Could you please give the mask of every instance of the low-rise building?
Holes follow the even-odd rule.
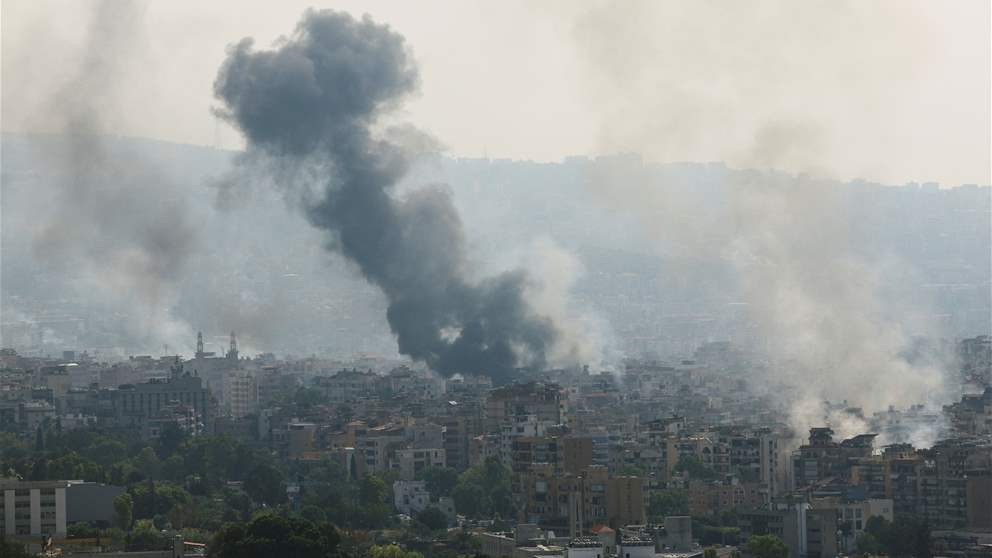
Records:
[[[418,473],[427,469],[434,468],[442,468],[446,466],[445,451],[443,448],[427,448],[423,449],[409,448],[395,450],[391,462],[391,468],[398,471],[401,480],[414,480]]]
[[[0,531],[6,536],[39,536],[43,535],[64,536],[68,525],[78,522],[83,522],[107,528],[113,520],[113,499],[123,492],[123,488],[92,483],[73,481],[36,481],[0,480]]]

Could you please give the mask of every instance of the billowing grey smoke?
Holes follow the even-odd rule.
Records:
[[[232,48],[215,81],[215,95],[226,105],[220,114],[244,133],[249,147],[242,164],[249,168],[260,163],[282,187],[299,192],[308,221],[329,234],[331,246],[357,264],[364,276],[382,289],[389,301],[387,319],[397,337],[400,352],[422,361],[441,373],[483,372],[505,381],[518,365],[541,366],[557,332],[550,320],[536,315],[525,302],[526,275],[515,271],[477,282],[470,280],[461,224],[447,192],[439,188],[424,189],[399,200],[393,194],[395,185],[408,169],[408,152],[394,136],[381,137],[374,132],[379,116],[395,107],[418,86],[419,78],[402,36],[366,17],[359,21],[346,14],[329,11],[306,11],[294,34],[272,50],[254,51],[252,39],[245,39]]]
[[[174,348],[188,342],[193,333],[188,325],[172,316],[171,309],[189,255],[193,252],[198,229],[184,197],[158,168],[104,136],[121,117],[116,95],[123,82],[140,79],[134,46],[141,33],[141,8],[134,3],[105,0],[96,4],[75,71],[67,82],[44,101],[44,113],[36,116],[60,135],[34,137],[30,143],[40,169],[37,197],[46,201],[38,213],[32,236],[33,255],[45,274],[68,278],[59,288],[116,317],[111,327],[118,344],[141,350],[159,350],[164,342]]]

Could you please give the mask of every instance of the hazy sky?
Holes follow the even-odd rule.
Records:
[[[935,180],[947,185],[990,182],[990,4],[988,0],[920,1],[628,2],[450,2],[173,0],[145,2],[136,29],[125,88],[104,101],[115,108],[107,129],[115,133],[231,148],[241,146],[237,134],[211,116],[212,84],[228,44],[252,35],[261,49],[292,30],[305,7],[335,8],[388,23],[406,37],[421,68],[422,88],[401,117],[434,134],[455,155],[557,160],[565,156],[637,151],[653,161],[726,161],[735,166],[776,167],[842,178],[862,177],[889,183]],[[5,0],[2,5],[2,126],[4,131],[45,131],[50,94],[74,74],[94,3],[89,1]]]

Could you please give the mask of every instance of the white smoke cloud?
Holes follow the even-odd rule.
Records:
[[[609,324],[580,301],[575,299],[575,284],[586,271],[579,259],[550,238],[544,237],[535,240],[522,254],[522,267],[528,270],[531,280],[525,293],[525,297],[536,312],[552,319],[558,327],[559,335],[548,354],[549,363],[553,366],[589,365],[593,370],[615,369],[618,359]]]
[[[65,56],[73,65],[65,70],[66,80],[53,89],[35,90],[25,85],[7,87],[16,92],[13,98],[33,97],[36,104],[15,104],[32,111],[18,117],[38,123],[33,128],[55,133],[31,138],[31,155],[39,170],[35,195],[47,202],[40,208],[30,231],[34,259],[44,271],[66,278],[60,288],[65,296],[79,298],[115,318],[115,333],[121,344],[137,350],[156,351],[166,344],[174,348],[189,346],[193,329],[172,313],[185,265],[194,248],[197,229],[187,199],[172,185],[164,172],[106,135],[120,127],[122,116],[116,109],[122,84],[140,79],[143,5],[133,2],[105,0],[93,4],[84,39],[75,50],[66,48]],[[18,44],[14,50],[20,56],[40,47],[36,44]]]
[[[864,170],[883,175],[904,173],[902,169],[872,169],[872,148],[887,153],[885,145],[861,145],[859,118],[891,91],[888,80],[918,79],[918,68],[892,50],[902,48],[907,30],[916,29],[920,45],[929,43],[932,28],[910,15],[851,3],[804,6],[776,2],[740,4],[650,2],[625,4],[623,11],[602,5],[577,18],[573,30],[580,50],[585,53],[591,94],[602,101],[600,146],[603,152],[639,152],[657,161],[723,161],[744,168],[778,168],[801,174],[726,170],[718,178],[727,196],[717,207],[702,205],[694,184],[660,178],[636,159],[601,160],[590,167],[589,184],[607,204],[639,216],[646,235],[657,242],[659,255],[728,264],[734,271],[743,297],[771,360],[771,381],[792,388],[786,407],[790,423],[800,432],[828,422],[843,436],[867,431],[871,413],[924,402],[934,408],[951,395],[942,370],[931,363],[912,362],[903,355],[916,335],[940,333],[928,318],[928,302],[890,295],[899,291],[892,283],[911,278],[914,272],[899,260],[872,261],[857,250],[848,234],[854,224],[844,199],[846,185],[826,179]],[[835,411],[825,403],[845,401],[863,415]],[[842,40],[835,29],[853,21],[864,24]]]

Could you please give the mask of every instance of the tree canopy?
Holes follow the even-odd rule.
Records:
[[[923,522],[912,518],[900,517],[891,522],[879,516],[871,516],[866,522],[864,532],[856,539],[859,552],[867,554],[882,554],[897,558],[909,557],[920,558],[929,558],[930,534],[929,527]]]
[[[338,556],[338,548],[340,537],[334,527],[326,522],[313,522],[298,516],[283,517],[272,513],[263,513],[256,515],[248,524],[232,523],[224,525],[214,536],[208,546],[207,556],[211,558],[269,558],[275,556],[292,556],[298,558],[325,558]]]
[[[747,551],[756,558],[789,558],[789,551],[788,547],[783,540],[774,535],[767,534],[765,535],[755,535],[750,538],[747,544]]]
[[[457,511],[470,517],[513,517],[514,512],[510,482],[510,470],[503,466],[497,458],[491,456],[484,463],[468,469],[460,475],[452,493]]]

